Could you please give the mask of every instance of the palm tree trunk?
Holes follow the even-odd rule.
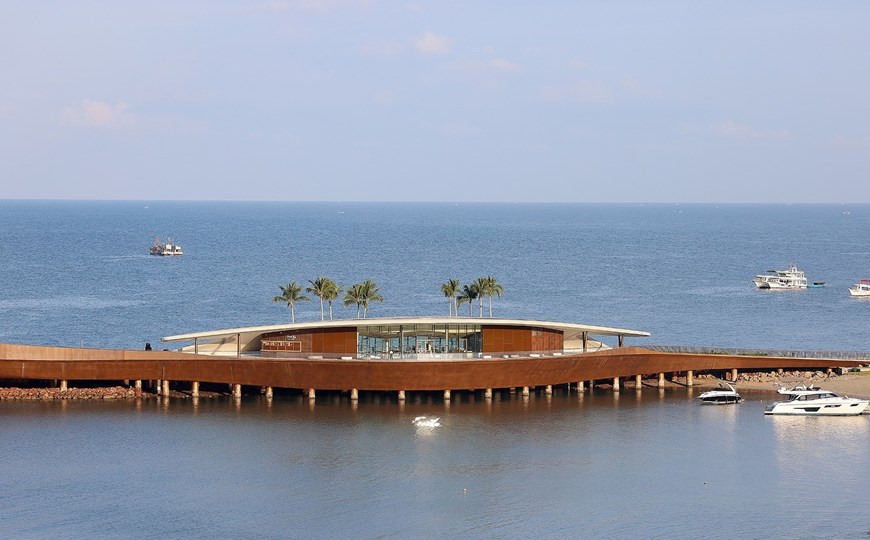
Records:
[[[492,318],[492,296],[489,296],[489,318]]]
[[[453,313],[452,308],[452,302],[449,298],[448,300],[448,316],[451,317],[452,317]]]
[[[291,322],[295,323],[295,307],[292,303],[290,306],[291,312]]]
[[[478,300],[479,306],[479,318],[482,318],[482,312],[483,314],[482,308],[483,310],[482,299],[484,297],[480,296]]]
[[[320,297],[320,301],[321,319],[322,321],[325,320],[324,309],[324,302],[322,297]]]
[[[329,310],[330,320],[333,320],[333,309],[332,300],[331,300],[328,302],[329,306]]]

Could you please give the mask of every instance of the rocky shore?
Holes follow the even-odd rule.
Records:
[[[119,386],[109,387],[81,388],[72,387],[65,390],[58,388],[28,388],[12,387],[0,388],[0,400],[43,400],[66,399],[132,399],[132,398],[153,396],[154,394],[144,393],[140,390]]]
[[[0,400],[82,400],[155,398],[160,396],[152,392],[121,386],[112,387],[70,387],[65,390],[54,387],[39,387],[35,388],[17,387],[0,387]],[[201,391],[199,398],[212,398],[229,396],[229,393]],[[168,397],[185,399],[192,397],[189,392],[181,392],[172,390]]]
[[[775,391],[778,386],[811,385],[842,394],[858,397],[870,398],[870,372],[847,372],[841,375],[834,372],[829,374],[822,371],[786,371],[781,374],[766,372],[751,372],[739,373],[735,386],[739,389],[764,390]],[[695,385],[701,387],[716,386],[720,379],[708,374],[700,374],[695,379]]]

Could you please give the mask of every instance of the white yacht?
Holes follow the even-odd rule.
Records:
[[[703,404],[734,404],[739,403],[742,399],[738,392],[729,384],[724,382],[720,382],[718,388],[702,393],[699,398]]]
[[[180,245],[174,244],[171,237],[167,237],[167,242],[163,244],[159,236],[155,238],[154,244],[150,247],[149,251],[151,255],[162,256],[180,256],[184,254]]]
[[[759,289],[774,289],[778,290],[787,289],[807,289],[807,280],[804,273],[797,268],[796,264],[792,263],[788,270],[770,270],[765,274],[756,275],[753,281]]]
[[[774,415],[803,415],[826,416],[849,416],[861,414],[867,407],[870,401],[856,398],[850,398],[846,396],[840,396],[832,392],[817,388],[802,386],[798,386],[791,389],[779,388],[778,393],[787,397],[786,401],[776,402],[766,407],[765,414]]]
[[[866,296],[870,297],[870,280],[866,279],[862,279],[852,287],[849,290],[851,296]]]

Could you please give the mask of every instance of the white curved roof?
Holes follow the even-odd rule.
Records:
[[[546,321],[515,319],[459,317],[407,317],[399,318],[384,318],[346,319],[327,321],[313,321],[215,330],[167,336],[162,338],[162,342],[188,341],[196,339],[217,338],[240,334],[246,336],[314,328],[340,328],[379,325],[434,324],[474,324],[488,326],[507,326],[536,327],[562,331],[566,340],[572,339],[586,331],[589,335],[613,336],[648,337],[650,333],[642,331],[607,327]]]

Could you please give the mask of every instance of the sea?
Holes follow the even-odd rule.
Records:
[[[552,396],[499,393],[491,400],[461,392],[448,403],[437,395],[411,393],[403,404],[388,394],[364,393],[355,405],[343,394],[324,392],[313,403],[294,392],[279,392],[270,403],[261,397],[104,401],[0,402],[0,538],[139,538],[147,536],[207,538],[674,538],[870,538],[870,418],[773,418],[762,414],[774,393],[748,390],[740,406],[700,407],[693,389],[570,392],[558,387]],[[870,205],[372,203],[342,202],[0,201],[0,342],[108,348],[169,348],[160,337],[189,332],[290,321],[288,306],[272,301],[280,286],[328,275],[344,287],[372,278],[385,300],[371,305],[368,317],[448,315],[448,302],[439,289],[444,281],[494,275],[505,291],[493,300],[493,316],[579,323],[649,331],[649,338],[627,338],[626,344],[836,351],[870,351],[870,301],[850,297],[847,288],[870,275]],[[826,286],[800,291],[758,291],[752,276],[793,264]],[[156,236],[170,237],[184,248],[184,257],[153,257],[147,253]],[[320,319],[319,301],[298,303],[296,321]],[[438,428],[413,425],[417,416],[440,418]],[[356,317],[338,301],[335,317]]]

